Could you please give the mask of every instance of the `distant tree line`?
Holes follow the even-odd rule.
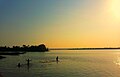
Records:
[[[28,45],[23,45],[22,47],[18,46],[9,47],[5,46],[1,46],[0,49],[0,51],[32,51],[43,52],[48,51],[48,47],[47,49],[46,46],[43,44],[41,44],[37,46],[30,45],[32,46]]]

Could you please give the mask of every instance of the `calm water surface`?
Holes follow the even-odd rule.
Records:
[[[17,56],[5,56],[8,58],[2,59],[0,61],[0,74],[4,75],[2,76],[5,77],[120,77],[120,50],[97,50],[99,51],[91,50],[87,51],[77,50],[52,50],[49,52],[42,53],[38,52],[29,52],[25,54]],[[24,60],[28,59],[28,58],[32,60],[29,67],[26,65],[26,61]],[[55,60],[56,56],[60,57],[59,58],[59,62],[57,63]],[[19,63],[20,62],[22,64],[20,68],[17,67],[17,63]]]

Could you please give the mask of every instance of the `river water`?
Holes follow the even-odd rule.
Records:
[[[0,61],[0,74],[4,77],[120,77],[120,50],[52,50],[48,52],[28,52],[25,54],[24,54],[17,56],[5,56],[8,58],[2,59]],[[28,67],[27,64],[26,59],[31,59],[30,65]],[[59,58],[59,62],[56,62],[56,56],[60,57]],[[18,69],[17,65],[19,62],[21,65],[20,69],[19,67]]]

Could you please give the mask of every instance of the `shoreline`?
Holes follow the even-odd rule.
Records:
[[[120,49],[120,48],[52,48],[48,50],[112,50],[116,49],[116,50]]]
[[[5,57],[0,55],[0,59],[7,58]]]

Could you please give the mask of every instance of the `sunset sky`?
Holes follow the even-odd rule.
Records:
[[[73,47],[120,47],[120,0],[0,0],[0,46],[4,46],[5,45],[7,46],[20,45],[20,46],[24,44],[27,45],[37,45],[43,43],[48,47],[50,48]]]

